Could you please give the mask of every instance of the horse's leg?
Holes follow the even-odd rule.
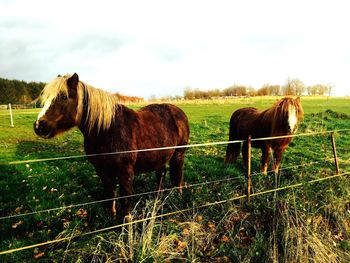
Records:
[[[164,180],[166,172],[166,167],[164,164],[164,166],[157,170],[156,169],[157,185],[157,190],[159,190],[163,189]]]
[[[105,193],[105,198],[107,199],[111,199],[115,198],[116,182],[117,184],[115,175],[110,169],[106,168],[104,168],[96,167],[96,171],[101,180],[104,187]],[[116,217],[116,201],[114,200],[110,200],[106,202],[106,203],[108,211],[113,219],[117,218]]]
[[[241,143],[231,143],[227,145],[225,160],[225,163],[232,163],[236,161],[240,153],[241,145]],[[230,140],[231,142],[231,139]]]
[[[183,174],[184,154],[184,150],[176,150],[170,160],[169,164],[170,172],[170,176],[171,182],[173,187],[179,187],[178,191],[181,193],[182,193],[183,178]]]
[[[276,174],[278,173],[279,169],[283,154],[285,150],[285,148],[281,147],[277,147],[279,148],[275,148],[273,154],[274,158],[273,169]]]
[[[128,196],[133,194],[133,188],[134,174],[133,167],[130,165],[118,170],[118,175],[119,181],[120,197],[124,196]],[[121,210],[121,214],[122,218],[126,221],[130,221],[131,219],[129,215],[131,208],[131,200],[130,196],[125,198],[121,198],[120,200]]]
[[[263,175],[267,175],[267,172],[269,164],[271,149],[272,148],[268,145],[264,145],[261,149],[262,150],[261,165],[261,170]]]
[[[243,142],[242,150],[243,162],[246,169],[248,168],[248,144],[245,140],[245,142]]]

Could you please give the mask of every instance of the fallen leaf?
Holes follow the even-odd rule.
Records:
[[[21,205],[21,206],[16,208],[15,211],[18,215],[19,214],[23,208],[23,205]]]
[[[230,243],[230,241],[231,241],[229,237],[225,235],[223,235],[220,240],[222,243],[227,243],[225,244]]]
[[[188,236],[190,234],[190,230],[187,228],[183,229],[183,233],[182,231],[183,236]]]
[[[201,222],[203,220],[203,216],[199,215],[196,217],[196,221],[199,222]]]
[[[15,229],[19,226],[23,224],[25,222],[21,220],[16,223],[12,225],[12,228]]]
[[[87,217],[87,210],[80,208],[76,213],[76,215],[80,217],[80,218],[84,218]]]
[[[36,260],[44,256],[46,254],[44,252],[40,252],[40,253],[34,255],[34,259]]]
[[[216,227],[214,223],[210,222],[208,222],[208,226],[211,231],[216,231]]]
[[[179,240],[177,243],[177,248],[175,249],[177,252],[181,252],[185,250],[187,247],[187,242],[184,242]]]

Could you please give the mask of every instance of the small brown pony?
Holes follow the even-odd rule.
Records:
[[[79,81],[78,74],[59,76],[50,83],[46,85],[42,92],[41,97],[43,108],[34,123],[34,129],[36,134],[44,138],[51,138],[58,134],[62,133],[75,126],[79,128],[84,137],[84,146],[87,155],[110,153],[123,151],[171,146],[187,145],[189,140],[189,126],[187,117],[182,110],[172,104],[152,104],[135,111],[117,103],[117,97]],[[183,168],[185,148],[158,150],[94,156],[87,157],[95,168],[98,175],[101,179],[105,190],[106,198],[111,199],[115,197],[116,184],[118,178],[120,189],[120,195],[125,196],[133,194],[133,184],[134,174],[155,171],[157,176],[158,188],[161,187],[166,170],[166,164],[169,163],[170,169],[170,177],[172,185],[179,187],[180,193],[183,182]],[[130,198],[121,198],[121,216],[126,216],[130,211]],[[110,201],[107,205],[114,218],[116,215],[115,201]]]
[[[250,135],[252,139],[254,138],[260,138],[277,136],[290,135],[296,131],[299,123],[303,118],[303,111],[299,96],[295,99],[288,97],[286,97],[279,100],[270,108],[263,111],[259,111],[255,108],[245,108],[239,109],[233,113],[230,120],[229,139],[230,141],[237,140],[246,140]],[[253,147],[262,149],[261,170],[266,175],[269,163],[269,157],[272,148],[274,157],[273,168],[274,172],[278,173],[279,168],[283,153],[292,139],[292,137],[284,138],[270,140],[256,141],[251,142]],[[231,163],[236,160],[240,153],[241,147],[241,143],[232,143],[227,146],[225,161],[227,163]],[[242,148],[243,161],[246,166],[248,161],[247,154],[247,142],[244,142]]]

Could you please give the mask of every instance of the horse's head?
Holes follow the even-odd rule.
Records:
[[[295,99],[288,97],[286,97],[277,102],[280,115],[282,128],[289,133],[293,133],[296,132],[299,122],[302,120],[303,116],[303,111],[300,100],[300,96]]]
[[[72,75],[59,76],[44,87],[41,96],[41,102],[43,107],[36,120],[34,123],[34,130],[36,134],[44,138],[51,138],[58,134],[63,132],[77,125],[79,120],[78,115],[78,107],[79,101],[78,90],[79,78],[76,72]]]

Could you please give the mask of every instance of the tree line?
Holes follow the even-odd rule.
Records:
[[[9,80],[4,78],[0,78],[0,104],[28,104],[35,103],[46,83],[40,82],[28,82],[16,80]],[[118,98],[121,103],[130,102],[141,102],[145,100],[141,97],[131,96],[126,96],[119,93],[113,94],[118,97]]]
[[[28,82],[17,80],[11,80],[3,78],[0,78],[0,104],[28,104],[35,103],[40,94],[44,87],[45,87],[46,83],[42,82]],[[134,96],[133,97],[124,95],[119,93],[113,94],[118,97],[118,99],[121,103],[130,102],[143,102],[144,100],[143,98]]]
[[[16,80],[11,80],[4,78],[0,78],[0,104],[10,104],[8,103],[17,104],[29,104],[34,102],[36,98],[40,95],[41,90],[43,89],[46,84],[42,82],[28,82]]]
[[[254,96],[293,96],[308,95],[312,96],[319,95],[323,96],[326,95],[330,95],[332,89],[332,85],[318,84],[310,86],[305,86],[301,80],[297,79],[288,79],[284,85],[276,85],[264,84],[261,88],[257,90],[251,87],[240,85],[234,85],[229,87],[222,90],[218,89],[214,89],[205,91],[199,89],[185,88],[183,98],[191,100],[192,99],[204,99],[225,97],[229,97],[233,96],[237,97]]]
[[[237,96],[235,97],[256,96],[262,96],[307,95],[313,96],[316,95],[329,95],[332,90],[332,85],[318,84],[310,86],[305,86],[301,80],[297,79],[288,79],[284,85],[274,85],[266,84],[257,90],[249,86],[235,85],[228,87],[222,90],[216,89],[205,91],[199,89],[185,88],[183,97],[179,96],[173,97],[170,96],[162,98],[167,100],[178,99],[186,99],[190,100],[195,99],[205,99]],[[16,80],[9,80],[5,78],[0,78],[0,104],[27,104],[35,102],[46,83],[42,82],[28,82]],[[137,97],[130,97],[115,93],[120,99],[122,103],[127,101],[130,102],[138,102],[143,101],[143,98]]]

